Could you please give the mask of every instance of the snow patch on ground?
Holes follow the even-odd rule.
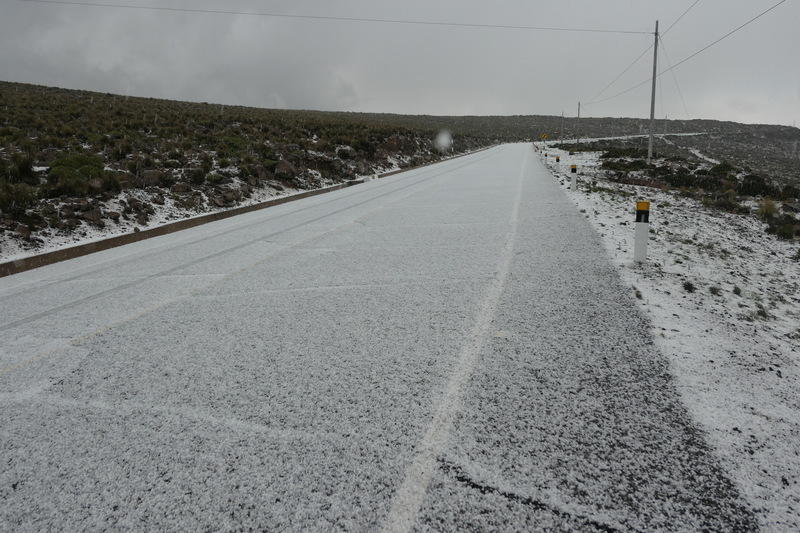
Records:
[[[150,229],[181,220],[194,218],[230,209],[226,207],[216,207],[206,201],[206,207],[201,211],[179,207],[169,194],[164,194],[164,205],[153,203],[153,194],[143,189],[130,189],[107,201],[97,203],[105,211],[122,212],[123,208],[121,202],[127,198],[135,198],[151,205],[155,211],[149,218],[147,224],[139,224],[132,218],[121,218],[115,223],[107,220],[102,228],[84,222],[72,232],[49,229],[35,233],[40,242],[29,242],[17,238],[9,232],[0,232],[0,262],[12,261],[73,246],[89,243],[133,232],[136,227],[140,230]],[[302,192],[297,189],[285,188],[282,192],[269,187],[253,189],[251,196],[239,202],[235,207],[240,207],[252,205]]]
[[[703,153],[696,149],[690,149],[689,151],[695,156],[700,159],[710,163],[715,164],[715,165],[720,163],[718,160],[711,158],[703,154]]]
[[[780,240],[764,232],[764,224],[752,215],[737,215],[705,208],[697,201],[669,191],[608,181],[600,168],[599,153],[570,154],[548,146],[547,164],[566,192],[596,229],[624,280],[652,322],[657,347],[670,358],[678,387],[694,419],[699,422],[766,531],[800,531],[800,332],[800,261],[793,258],[799,245]],[[635,200],[651,200],[651,231],[647,263],[640,265],[632,263]],[[579,165],[578,190],[571,190],[570,166]],[[683,283],[689,282],[697,288],[689,293]],[[712,159],[695,154],[713,164]]]

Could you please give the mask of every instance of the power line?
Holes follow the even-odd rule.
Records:
[[[599,97],[626,73],[653,48],[653,44],[651,44],[619,74],[607,85],[594,96],[591,99],[590,104],[594,102]],[[667,29],[663,34],[665,34],[675,27],[680,21],[702,0],[695,0]]]
[[[781,0],[739,26],[707,45],[686,57],[680,61],[657,74],[657,78],[668,72],[672,71],[684,63],[692,59],[703,52],[709,49],[728,37],[754,22],[787,1],[788,0]],[[650,82],[653,78],[649,78],[612,96],[586,103],[584,105],[591,105],[604,102],[624,95]]]
[[[634,90],[639,88],[646,84],[651,82],[652,78],[648,78],[640,83],[613,95],[599,100],[595,100],[590,102],[585,103],[585,105],[592,105],[605,102],[611,100],[629,93]]]
[[[662,34],[662,36],[665,35],[685,17],[701,0],[695,0],[695,2],[688,7],[666,30]]]
[[[615,83],[637,63],[653,48],[653,44],[651,44],[619,74],[609,83],[592,98],[589,104],[594,103],[595,99],[600,96]]]
[[[781,0],[767,9],[741,25],[699,50],[675,64],[669,70],[674,69],[717,44],[731,35],[737,32],[768,13],[787,1],[788,0]],[[663,71],[660,75],[667,71]]]
[[[659,39],[664,56],[670,69],[671,74],[682,103],[686,118],[689,119],[689,114],[685,99],[682,91],[678,82],[677,76],[673,68],[670,60],[663,40],[660,35]]]
[[[268,12],[256,12],[225,10],[134,5],[130,4],[118,4],[62,0],[17,0],[20,2],[59,5],[114,8],[182,13],[192,13],[251,16],[308,20],[373,23],[408,25],[438,26],[468,28],[550,31],[557,32],[623,34],[637,35],[651,33],[643,31],[591,28],[578,28],[535,26],[493,24],[463,23],[436,21],[352,17],[314,15],[304,15]]]

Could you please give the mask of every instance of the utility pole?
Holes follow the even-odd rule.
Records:
[[[579,144],[581,139],[580,124],[580,117],[581,103],[579,100],[578,104],[577,119],[577,143]]]
[[[561,124],[559,132],[559,142],[562,142],[563,140],[564,120],[564,113],[562,110],[561,119]]]
[[[654,131],[655,125],[655,111],[656,89],[657,67],[659,32],[659,23],[657,19],[655,26],[654,41],[654,58],[653,69],[652,88],[651,99],[650,122],[649,141],[647,163],[650,164],[653,156]]]

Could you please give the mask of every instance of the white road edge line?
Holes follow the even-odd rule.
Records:
[[[510,271],[518,226],[523,183],[530,155],[527,151],[522,164],[516,198],[511,215],[512,226],[498,262],[498,272],[486,292],[478,312],[475,323],[461,350],[444,392],[435,408],[433,417],[416,449],[413,460],[406,470],[404,480],[394,495],[388,516],[382,529],[383,533],[406,533],[413,530],[436,466],[436,460],[443,450],[451,428],[454,416],[460,407],[465,388],[471,377],[493,320]]]

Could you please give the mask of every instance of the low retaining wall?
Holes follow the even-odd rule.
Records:
[[[40,267],[151,238],[172,233],[193,227],[297,200],[330,192],[363,183],[363,180],[352,180],[329,187],[307,191],[247,206],[238,207],[171,223],[148,229],[116,236],[97,241],[61,249],[0,264],[0,277],[3,277]]]
[[[247,206],[239,207],[175,222],[153,228],[107,238],[102,240],[61,249],[0,264],[0,278],[51,264],[71,259],[167,234],[246,213],[301,199],[326,193],[363,183],[363,179],[348,181],[329,187],[307,191]],[[402,169],[382,174],[378,177],[385,177],[399,173],[416,169],[483,151],[493,146],[480,149],[411,168]]]

